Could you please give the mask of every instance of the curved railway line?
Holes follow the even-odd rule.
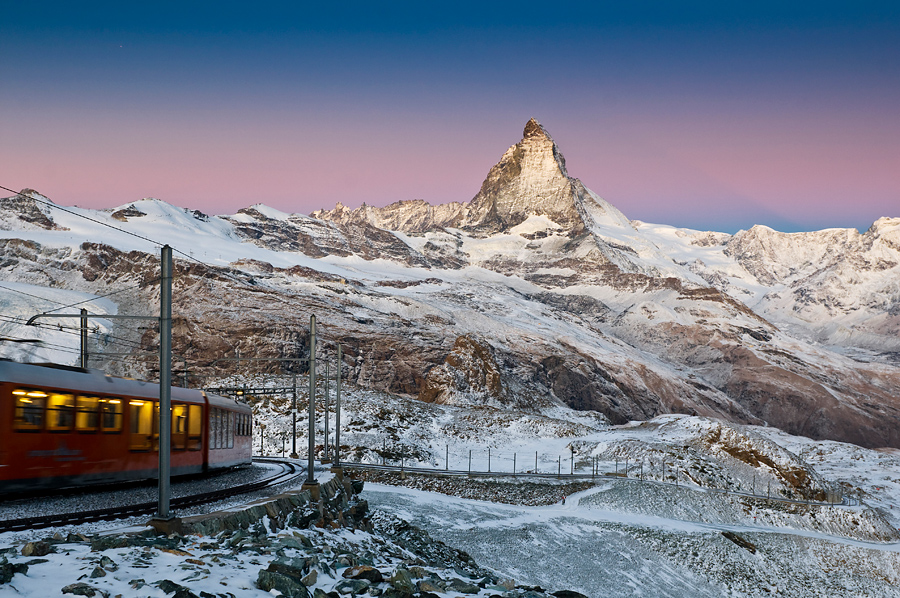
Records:
[[[77,525],[101,521],[108,521],[144,515],[151,515],[157,512],[158,503],[154,501],[94,510],[6,520],[0,520],[0,532],[28,530],[67,525]],[[253,492],[284,483],[299,477],[306,471],[297,463],[279,459],[255,458],[255,462],[275,463],[282,466],[281,472],[249,483],[209,492],[190,495],[171,499],[170,506],[174,509],[181,509],[211,503],[238,495]]]

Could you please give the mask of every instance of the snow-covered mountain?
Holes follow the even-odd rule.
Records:
[[[432,206],[420,200],[352,210],[342,206],[304,216],[256,205],[231,216],[209,216],[149,198],[106,211],[60,208],[31,190],[0,201],[0,302],[4,307],[0,330],[6,337],[26,336],[14,318],[75,302],[59,296],[61,290],[112,296],[88,307],[108,313],[153,314],[157,302],[158,251],[152,240],[177,248],[175,353],[185,359],[192,377],[222,375],[220,357],[295,357],[305,355],[308,315],[317,314],[323,351],[338,341],[345,347],[345,374],[354,384],[440,403],[541,411],[562,406],[602,412],[615,424],[675,412],[778,427],[792,434],[848,441],[867,446],[900,446],[900,218],[881,218],[863,235],[852,229],[786,234],[760,226],[731,235],[634,222],[568,174],[561,151],[540,124],[531,119],[521,140],[506,152],[470,202]],[[94,354],[153,348],[155,332],[109,321],[91,341]],[[146,373],[147,365],[98,360],[92,363],[125,373]],[[77,347],[77,338],[54,333],[53,343]],[[253,369],[276,368],[274,363],[250,362]]]

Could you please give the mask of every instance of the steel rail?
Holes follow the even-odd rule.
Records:
[[[143,515],[151,515],[157,511],[158,502],[149,502],[74,513],[65,513],[8,520],[0,520],[0,532],[29,530],[66,525],[77,525],[94,522],[114,520]],[[296,464],[275,459],[253,459],[256,461],[277,463],[283,466],[282,471],[272,476],[254,482],[219,490],[171,499],[171,509],[180,509],[215,502],[226,498],[259,490],[288,481],[302,474],[302,468]]]

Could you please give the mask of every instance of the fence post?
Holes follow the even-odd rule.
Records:
[[[471,474],[472,452],[472,451],[473,450],[469,449],[468,466],[468,472],[470,476]]]
[[[627,456],[625,462],[624,477],[628,478],[628,459]]]
[[[561,456],[558,455],[558,480],[561,476]]]
[[[538,451],[536,451],[535,454],[535,464],[534,473],[537,474],[538,474]]]
[[[516,472],[516,454],[514,451],[513,468],[513,475],[515,478]]]
[[[488,473],[492,472],[491,471],[491,449],[492,448],[488,447]]]
[[[449,445],[446,445],[445,452],[445,471],[449,470]]]

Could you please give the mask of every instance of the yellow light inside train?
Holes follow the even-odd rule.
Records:
[[[139,406],[145,405],[143,401],[130,401],[128,405]]]
[[[28,398],[29,397],[41,398],[49,396],[45,393],[40,391],[31,391],[27,393]]]
[[[116,399],[112,400],[108,400],[107,402],[111,404],[119,404],[122,402],[119,400],[115,400]],[[132,404],[134,404],[133,402]]]
[[[32,402],[31,400],[26,398],[23,398],[19,400],[22,404],[23,403],[31,404]]]
[[[28,391],[16,389],[18,390],[12,390],[12,394],[16,396],[26,396]]]

